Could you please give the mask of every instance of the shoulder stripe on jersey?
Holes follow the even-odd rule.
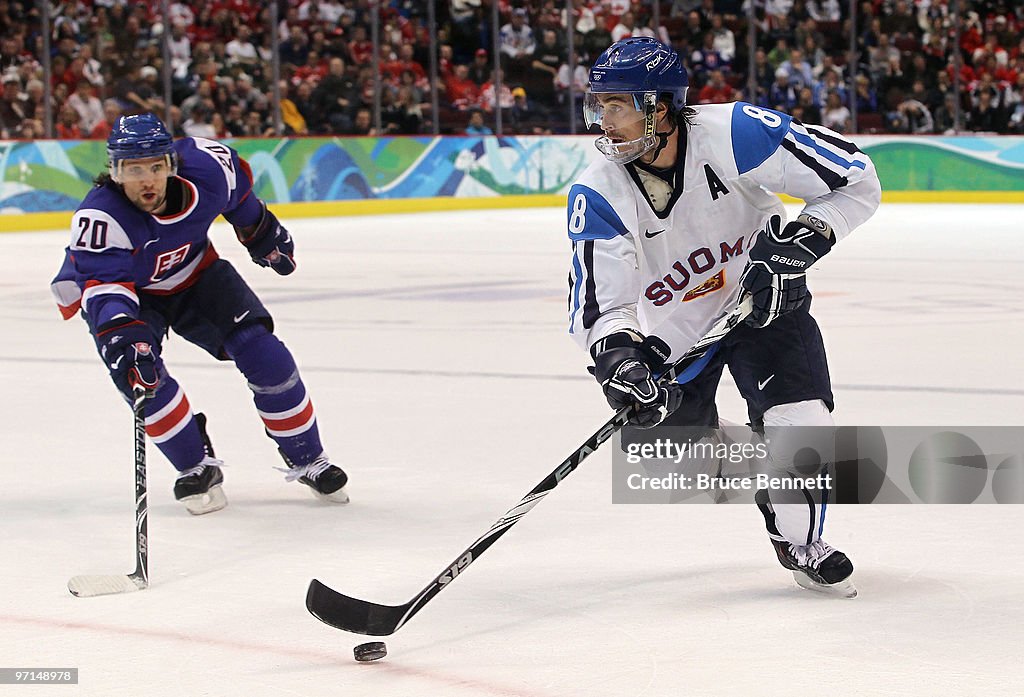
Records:
[[[822,157],[835,164],[845,168],[856,167],[862,170],[866,168],[864,163],[856,160],[849,160],[838,155],[815,141],[814,138],[807,134],[801,133],[792,128],[789,134],[795,140],[800,143],[811,148]]]
[[[823,132],[811,125],[803,124],[805,129],[816,138],[826,142],[852,155],[864,153],[852,142]]]
[[[743,174],[760,166],[777,150],[781,141],[788,131],[792,120],[791,116],[769,109],[757,107],[744,102],[736,102],[733,106],[730,125],[732,142],[733,157],[739,174]],[[758,115],[779,121],[770,125]]]
[[[569,238],[574,241],[601,239],[610,239],[629,233],[615,209],[602,194],[587,186],[575,183],[568,193],[568,230]]]
[[[596,287],[593,270],[594,268],[594,240],[586,240],[584,243],[583,263],[586,270],[586,282],[585,299],[583,313],[583,325],[585,329],[589,329],[593,327],[600,315],[600,310],[596,295]]]
[[[802,163],[809,168],[833,191],[848,184],[847,177],[838,175],[813,157],[803,151],[791,140],[787,138],[782,141],[781,145]]]

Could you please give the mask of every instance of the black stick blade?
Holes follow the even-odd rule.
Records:
[[[306,607],[311,614],[322,622],[339,629],[359,634],[374,636],[387,636],[392,634],[404,623],[411,605],[389,606],[376,604],[346,596],[313,579],[310,583],[306,599]]]

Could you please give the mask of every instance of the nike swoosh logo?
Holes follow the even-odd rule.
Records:
[[[247,311],[238,316],[233,317],[235,323],[238,323],[242,321],[251,311]]]
[[[649,238],[653,238],[665,231],[665,229],[655,231],[645,230],[645,237]]]
[[[757,387],[759,391],[763,389],[775,376],[775,374],[773,374],[763,381],[758,383]]]

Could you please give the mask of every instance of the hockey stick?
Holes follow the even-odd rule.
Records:
[[[133,419],[136,507],[136,567],[134,572],[126,575],[81,575],[73,577],[68,581],[68,589],[75,596],[82,597],[131,592],[148,588],[148,541],[147,524],[148,514],[147,491],[146,451],[144,412],[145,403],[150,395],[143,389],[136,387],[133,391]]]
[[[388,636],[397,631],[538,503],[554,488],[580,465],[585,458],[627,423],[633,407],[624,407],[616,412],[614,416],[475,541],[414,598],[403,605],[392,606],[377,604],[343,595],[315,579],[310,582],[306,599],[306,606],[310,613],[326,624],[353,633],[377,636]],[[659,378],[659,382],[665,384],[674,380],[688,367],[705,354],[711,346],[726,336],[752,310],[750,301],[746,300],[720,320],[688,351]]]

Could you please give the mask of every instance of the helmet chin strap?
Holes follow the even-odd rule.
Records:
[[[675,118],[672,118],[672,128],[670,131],[662,133],[654,133],[658,140],[658,144],[652,152],[652,156],[650,162],[652,164],[658,159],[663,149],[667,146],[669,137],[676,131],[678,126]]]

